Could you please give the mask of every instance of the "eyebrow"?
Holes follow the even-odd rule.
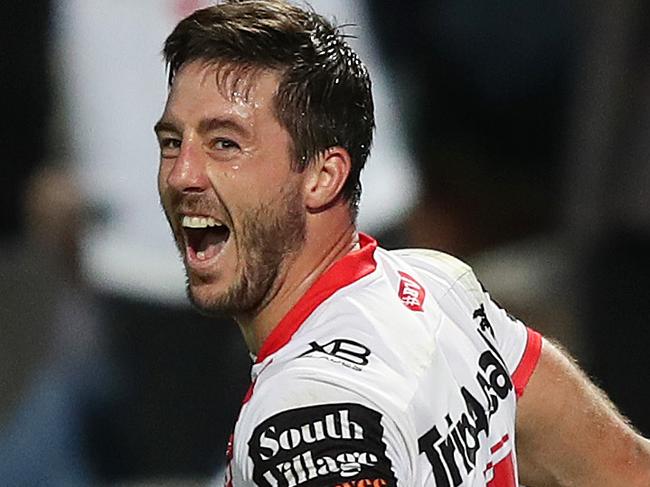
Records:
[[[168,132],[172,132],[181,133],[177,126],[173,122],[167,121],[160,119],[154,126],[154,132],[157,134],[164,131]]]
[[[241,135],[245,136],[249,136],[249,131],[238,122],[227,117],[215,117],[211,118],[205,118],[200,121],[198,127],[198,131],[201,133],[206,133],[214,130],[223,129],[231,130]]]
[[[243,136],[250,136],[249,131],[239,123],[227,117],[213,117],[200,120],[197,131],[203,134],[214,130],[223,129],[231,130]],[[154,125],[154,132],[157,134],[161,132],[168,132],[181,133],[182,131],[176,123],[162,119]]]

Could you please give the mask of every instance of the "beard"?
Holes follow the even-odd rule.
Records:
[[[225,314],[233,316],[250,314],[264,307],[273,296],[279,284],[278,279],[286,269],[290,256],[302,248],[305,239],[306,219],[298,187],[294,185],[288,185],[276,199],[248,210],[242,217],[242,222],[236,236],[238,260],[240,264],[232,283],[226,291],[215,295],[197,296],[192,290],[189,275],[187,281],[187,294],[193,305],[203,314],[210,316]]]

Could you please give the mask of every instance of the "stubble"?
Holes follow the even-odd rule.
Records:
[[[232,284],[227,290],[219,295],[205,297],[199,301],[193,294],[188,278],[187,292],[192,303],[199,311],[210,316],[224,314],[233,316],[253,314],[265,306],[275,294],[292,256],[302,247],[305,239],[305,227],[306,219],[298,186],[289,185],[281,191],[276,199],[266,204],[262,204],[249,210],[243,217],[239,232],[236,236],[238,257],[240,266]]]

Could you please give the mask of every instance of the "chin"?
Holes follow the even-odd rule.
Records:
[[[194,307],[202,314],[207,316],[211,316],[227,314],[232,311],[227,304],[227,293],[221,292],[211,289],[209,285],[200,285],[196,286],[191,284],[187,286],[187,296]]]

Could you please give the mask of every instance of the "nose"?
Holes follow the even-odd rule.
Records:
[[[166,178],[168,186],[174,189],[178,192],[187,193],[195,193],[205,191],[209,185],[209,181],[205,169],[205,164],[192,143],[185,143],[185,140],[181,145],[179,152],[178,157],[174,159],[172,167]]]

